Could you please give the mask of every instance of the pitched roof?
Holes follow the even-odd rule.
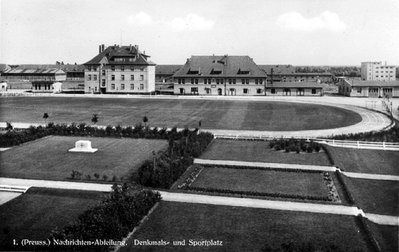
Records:
[[[182,67],[182,65],[156,65],[155,72],[156,75],[172,75]]]
[[[260,68],[268,74],[272,73],[271,72],[271,69],[273,69],[273,74],[282,74],[295,73],[295,67],[294,67],[291,65],[258,65]]]
[[[354,87],[399,87],[399,80],[391,81],[376,81],[378,80],[373,81],[369,81],[355,80],[347,79],[346,81],[351,85]]]
[[[273,84],[269,84],[268,83],[267,88],[323,88],[324,86],[316,82],[275,82]]]
[[[18,65],[14,65],[13,68],[14,69],[59,69],[64,71],[65,72],[84,72],[84,65],[66,64],[63,65],[59,64],[22,64]]]
[[[98,54],[92,59],[84,64],[85,65],[99,65],[103,58],[106,58],[109,63],[109,64],[113,64],[118,65],[118,64],[129,65],[154,65],[156,64],[146,59],[151,56],[149,56],[140,52],[135,46],[121,46],[116,45],[112,46],[108,46],[105,50]],[[114,57],[133,57],[134,55],[135,59],[135,60],[131,62],[119,62],[113,61]]]
[[[64,74],[66,73],[62,70],[57,68],[18,68],[14,69],[10,69],[4,72],[2,75],[6,76],[9,75],[49,75],[60,74]]]
[[[223,56],[191,56],[183,67],[174,74],[174,77],[196,77],[200,76],[225,77],[266,77],[266,73],[259,68],[249,56],[231,56],[225,55]]]
[[[6,64],[0,64],[0,73],[1,73],[9,69],[10,67]]]

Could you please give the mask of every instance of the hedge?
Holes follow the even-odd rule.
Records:
[[[336,172],[338,180],[341,184],[343,188],[344,193],[347,199],[349,204],[354,205],[355,203],[354,197],[353,197],[344,180],[342,173],[339,170]]]
[[[349,134],[337,135],[330,137],[330,139],[341,140],[346,140],[363,141],[367,141],[388,142],[399,142],[399,124],[397,120],[394,121],[394,126],[388,130],[384,131],[376,132],[369,132],[365,133]]]
[[[103,200],[101,204],[86,211],[80,215],[75,223],[65,227],[60,230],[56,229],[52,231],[49,240],[57,239],[63,241],[77,239],[86,241],[107,240],[121,241],[132,230],[139,224],[141,220],[157,202],[161,200],[160,193],[149,190],[138,189],[126,184],[119,186],[114,185],[113,190],[107,198]],[[100,250],[107,251],[111,248],[107,246],[85,246],[84,249],[89,250]],[[76,249],[78,246],[54,246],[50,249],[57,249],[65,250]]]
[[[205,164],[201,164],[201,166],[211,168],[218,168],[237,169],[242,169],[267,171],[271,171],[290,172],[296,172],[296,173],[300,172],[307,173],[321,173],[324,171],[316,170],[309,170],[292,168],[283,168],[263,167],[243,166],[222,165]]]

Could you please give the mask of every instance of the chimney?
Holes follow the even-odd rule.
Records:
[[[134,45],[134,47],[137,49],[135,50],[139,50],[139,46],[138,45]]]
[[[99,53],[103,52],[102,51],[102,47],[103,46],[99,45]]]
[[[130,52],[132,52],[132,44],[130,44],[129,51]]]
[[[103,44],[101,45],[102,51],[102,53],[105,49],[105,45]]]

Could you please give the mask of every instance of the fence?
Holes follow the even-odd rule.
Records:
[[[292,136],[288,137],[281,137],[284,138],[288,138],[312,140],[319,143],[325,144],[336,147],[352,148],[363,149],[386,150],[399,151],[399,143],[393,142],[381,142],[359,141],[344,140],[324,139],[312,137],[297,136],[299,137]],[[280,137],[273,137],[262,135],[257,136],[237,135],[220,135],[216,134],[214,139],[222,139],[239,140],[262,141],[266,141],[278,138]]]

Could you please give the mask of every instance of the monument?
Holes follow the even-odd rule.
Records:
[[[75,144],[75,148],[69,149],[69,152],[75,152],[90,153],[94,153],[99,149],[92,148],[91,143],[91,141],[87,140],[77,140]]]

